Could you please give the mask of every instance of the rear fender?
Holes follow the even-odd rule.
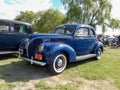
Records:
[[[99,50],[100,47],[103,53],[104,49],[104,45],[100,42],[99,41],[94,50],[95,55],[96,53],[97,55],[97,51]]]

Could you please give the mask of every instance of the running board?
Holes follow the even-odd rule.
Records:
[[[76,59],[78,61],[84,60],[90,58],[95,57],[97,55],[95,54],[86,54],[88,55],[77,56]]]

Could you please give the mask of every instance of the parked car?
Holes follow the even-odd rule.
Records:
[[[25,40],[27,37],[28,39],[29,34],[33,33],[32,32],[32,28],[30,24],[18,21],[9,20],[5,19],[0,19],[0,54],[3,54],[14,53],[18,52],[18,48],[21,42]]]
[[[64,24],[66,25],[61,25],[55,28],[54,32],[51,34],[34,34],[30,36],[28,40],[24,41],[21,45],[19,49],[20,53],[20,58],[24,60],[26,60],[32,64],[37,64],[42,66],[47,65],[48,65],[49,69],[55,74],[59,74],[59,73],[63,72],[67,65],[69,63],[78,61],[83,60],[94,57],[96,59],[100,59],[103,52],[103,48],[104,48],[102,43],[98,41],[95,31],[93,27],[89,25],[75,24]]]

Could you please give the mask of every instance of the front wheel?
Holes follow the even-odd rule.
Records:
[[[101,60],[102,50],[99,48],[96,54],[96,55],[95,59],[99,60],[100,58]]]
[[[58,54],[55,58],[51,63],[51,64],[48,65],[51,72],[55,73],[53,74],[58,74],[62,72],[63,72],[67,65],[67,59],[65,55],[63,54]]]

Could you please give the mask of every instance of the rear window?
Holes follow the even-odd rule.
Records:
[[[5,33],[9,32],[9,25],[0,24],[0,33]]]

